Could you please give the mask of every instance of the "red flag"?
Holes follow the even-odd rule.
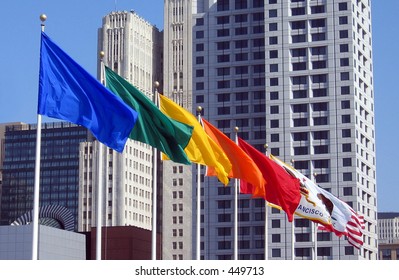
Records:
[[[266,184],[266,182],[261,172],[257,166],[253,161],[236,143],[226,136],[226,135],[211,124],[203,118],[201,120],[203,123],[205,131],[208,135],[224,152],[232,165],[232,169],[227,177],[241,179],[249,183],[254,187],[252,191],[247,193],[251,194],[255,197],[265,197],[265,192],[264,188]],[[208,166],[207,172],[207,176],[216,176],[214,168]]]
[[[257,150],[240,138],[238,138],[238,144],[253,160],[261,171],[267,183],[265,187],[266,193],[265,199],[271,203],[281,207],[285,211],[290,222],[292,222],[294,214],[299,204],[301,198],[300,189],[300,184],[299,180],[288,173],[279,165]],[[239,184],[246,184],[242,180]]]

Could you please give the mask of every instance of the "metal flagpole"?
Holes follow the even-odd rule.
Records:
[[[265,236],[264,240],[265,244],[264,243],[265,249],[265,260],[268,260],[268,214],[267,201],[265,201],[265,230],[264,234]],[[266,144],[264,145],[265,149],[265,154],[267,158],[268,155],[268,144]]]
[[[40,180],[40,169],[41,147],[41,135],[42,117],[39,113],[37,116],[37,125],[36,148],[35,169],[34,190],[33,213],[33,222],[32,245],[32,260],[38,260],[39,235],[39,212]],[[44,22],[46,21],[47,17],[45,14],[40,15],[41,25],[41,31],[44,32],[45,28]]]
[[[103,191],[103,163],[104,147],[102,143],[98,142],[99,146],[98,146],[97,169],[97,193],[96,202],[97,206],[96,219],[97,226],[96,235],[96,260],[101,260],[102,252],[102,228],[103,204],[102,206],[103,200],[102,201]],[[102,50],[99,54],[100,58],[100,80],[105,87],[104,66],[103,59],[105,54]]]
[[[238,260],[238,200],[239,188],[239,184],[238,179],[235,179],[234,182],[234,260]],[[237,145],[238,143],[238,132],[239,128],[237,127],[235,127],[235,141]]]
[[[291,235],[292,241],[292,246],[291,250],[292,260],[295,260],[295,227],[294,223],[295,219],[295,215],[293,215],[293,219],[291,225],[291,229],[292,237]],[[291,159],[291,165],[294,166],[294,159]]]
[[[200,208],[201,202],[201,187],[200,183],[201,179],[200,164],[197,164],[197,210],[196,208],[197,214],[197,231],[196,250],[196,259],[200,261],[200,243],[201,223],[200,219],[201,215],[201,206]],[[200,106],[197,107],[198,120],[200,123],[201,117],[201,115],[202,107]]]
[[[152,200],[153,198],[152,204],[153,202],[152,217],[152,260],[156,260],[157,258],[156,254],[157,252],[157,167],[158,161],[157,163],[158,156],[157,149],[153,147],[153,193]],[[154,102],[157,107],[158,105],[157,98],[159,83],[160,82],[156,81],[154,83],[155,90],[154,95]]]
[[[317,238],[318,224],[314,222],[313,224],[312,222],[313,226],[313,230],[314,246],[314,260],[317,260],[318,256],[317,255]],[[313,174],[315,183],[316,183],[316,179],[317,173],[315,173]]]

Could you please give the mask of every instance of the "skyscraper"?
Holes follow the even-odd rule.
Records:
[[[103,153],[103,158],[99,158],[98,153],[100,147],[97,142],[81,143],[81,151],[80,166],[83,173],[80,182],[80,194],[79,229],[87,231],[96,224],[96,189],[99,172],[95,165],[100,160],[104,162],[102,174],[104,180],[103,193],[103,218],[102,225],[107,226],[118,226],[131,225],[150,230],[152,229],[152,205],[154,160],[153,148],[146,144],[128,139],[123,153],[118,153],[110,149]],[[104,51],[103,63],[127,80],[150,98],[153,98],[155,80],[162,82],[161,76],[162,62],[162,36],[158,29],[139,16],[134,11],[112,12],[104,17],[102,26],[98,32],[98,51]],[[98,76],[103,79],[101,65],[98,64]]]
[[[238,135],[264,153],[264,144],[268,144],[268,152],[287,162],[293,164],[295,168],[344,201],[365,217],[366,228],[363,237],[364,245],[361,250],[354,249],[344,238],[337,238],[334,234],[319,231],[317,237],[317,259],[377,259],[376,174],[372,53],[371,4],[369,0],[306,1],[302,0],[206,0],[190,1],[167,0],[165,4],[165,26],[164,35],[165,55],[179,67],[165,67],[165,92],[177,100],[193,99],[192,112],[199,105],[204,108],[203,116],[233,139],[235,127],[239,127]],[[201,216],[201,257],[205,259],[231,259],[233,255],[233,187],[225,188],[213,178],[205,177],[203,181],[203,192]],[[269,216],[268,231],[268,254],[270,259],[291,259],[293,251],[295,259],[311,259],[315,256],[311,222],[298,217],[294,220],[294,238],[295,250],[291,251],[292,237],[292,227],[282,212],[266,206]],[[264,259],[264,201],[252,199],[248,196],[239,195],[239,259]],[[189,80],[192,72],[191,89]]]
[[[74,227],[77,231],[79,176],[79,142],[93,141],[93,137],[86,128],[63,122],[45,123],[42,127],[42,147],[40,185],[40,205],[61,205],[68,209],[72,214],[75,220]],[[2,184],[1,225],[9,225],[22,215],[32,210],[33,206],[33,197],[36,139],[36,131],[37,125],[22,124],[14,124],[5,125],[4,136],[4,150],[2,172],[3,180]]]

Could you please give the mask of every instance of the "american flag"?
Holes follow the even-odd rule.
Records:
[[[364,216],[357,213],[345,202],[336,197],[330,193],[320,188],[320,190],[323,194],[326,197],[333,203],[334,209],[331,217],[333,220],[333,227],[330,229],[320,224],[318,228],[321,230],[325,230],[334,232],[338,236],[346,236],[350,244],[358,249],[360,249],[363,244],[363,230],[365,229]]]

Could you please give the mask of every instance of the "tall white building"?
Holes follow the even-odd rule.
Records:
[[[399,242],[399,213],[391,212],[381,212],[379,213],[378,214],[378,223],[379,243],[382,244],[398,244]]]
[[[365,0],[177,0],[165,0],[164,52],[173,67],[164,67],[165,92],[190,109],[188,99],[192,97],[192,113],[198,105],[204,107],[203,116],[233,139],[234,127],[239,127],[239,136],[263,152],[264,144],[268,144],[269,152],[287,162],[292,162],[295,168],[350,205],[365,217],[364,245],[361,250],[354,249],[345,239],[326,232],[318,232],[317,251],[318,259],[377,259],[376,166],[372,53],[371,0]],[[204,196],[201,207],[201,257],[205,259],[233,259],[233,187],[225,188],[213,178],[205,177],[202,183]],[[239,203],[239,259],[264,259],[264,202],[240,194]],[[292,229],[283,212],[268,207],[268,259],[291,259]],[[296,217],[294,224],[295,248],[295,259],[312,259],[314,255],[311,223],[307,220]],[[191,205],[183,203],[184,214],[193,213],[193,234],[195,231],[195,202]],[[170,255],[180,254],[181,249],[170,243],[172,247]],[[188,239],[181,238],[181,248],[191,246]],[[189,185],[185,183],[180,189],[190,194]]]
[[[80,186],[79,219],[78,226],[80,231],[85,231],[96,225],[96,198],[98,175],[97,163],[100,159],[103,163],[103,217],[102,225],[107,226],[118,226],[131,225],[150,230],[152,229],[153,164],[154,160],[152,146],[128,139],[123,153],[119,153],[101,146],[104,150],[102,159],[98,157],[100,147],[97,141],[82,143],[80,147],[80,170],[84,172],[80,178]],[[98,32],[98,51],[104,51],[103,63],[126,79],[147,96],[153,98],[155,80],[162,82],[161,72],[162,68],[162,33],[155,27],[139,16],[134,11],[113,12],[103,18],[103,23]],[[97,74],[101,77],[100,62]]]

